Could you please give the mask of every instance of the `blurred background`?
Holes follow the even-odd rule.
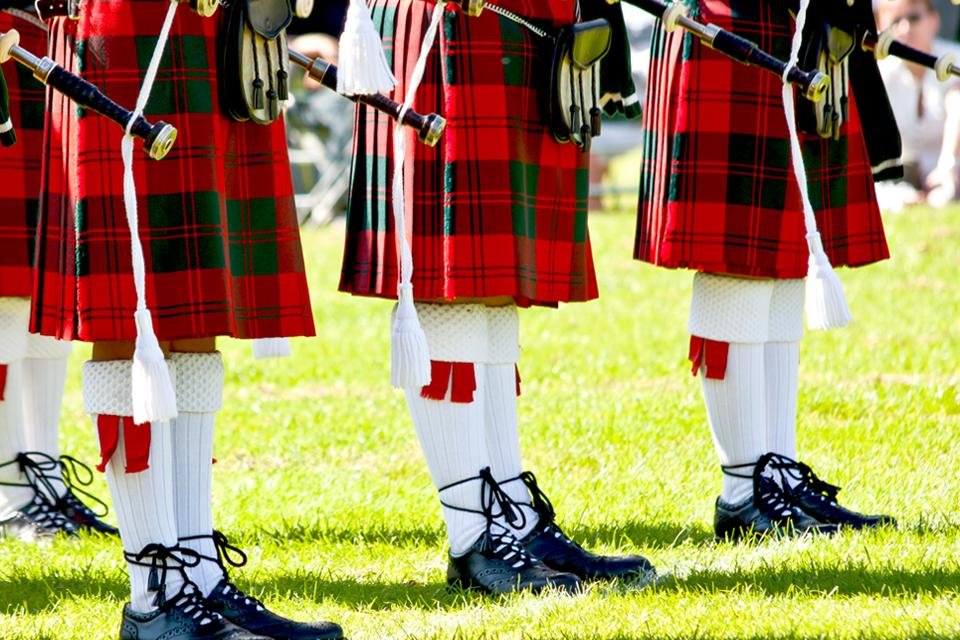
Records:
[[[892,57],[879,63],[904,142],[905,180],[878,185],[878,197],[885,212],[897,213],[919,203],[939,208],[960,199],[960,171],[957,160],[960,150],[960,83],[957,78],[939,83],[933,71],[909,65]],[[306,225],[324,225],[345,212],[350,166],[354,104],[295,73],[296,79],[292,102],[287,113],[289,146],[300,221]],[[642,158],[640,122],[614,119],[604,123],[604,134],[595,140],[591,151],[591,206],[591,212],[633,210],[636,206],[640,162]],[[898,40],[935,55],[954,55],[960,62],[960,7],[951,0],[873,0],[879,29],[893,29]],[[293,49],[337,63],[337,40],[346,12],[348,0],[320,0],[308,19],[296,19],[291,28]],[[631,42],[633,71],[639,95],[644,98],[651,37],[655,24],[652,16],[632,6],[624,5],[625,18]]]

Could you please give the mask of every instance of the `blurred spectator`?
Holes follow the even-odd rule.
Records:
[[[297,209],[301,224],[325,224],[344,212],[349,174],[354,105],[348,100],[299,73],[293,73],[293,99],[286,112],[287,133]],[[312,58],[318,57],[335,64],[337,60],[338,39],[345,17],[348,0],[316,0],[313,11],[308,18],[295,20],[289,31],[293,36],[290,41],[290,47]]]
[[[957,41],[960,40],[960,7],[956,0],[934,0],[934,6],[940,14],[941,18],[941,23],[939,33],[940,37],[949,40]]]
[[[337,38],[341,32],[346,13],[348,0],[317,0],[309,17],[295,19],[288,30],[289,34],[296,36],[292,40],[291,46],[300,52],[314,57],[318,56],[329,62],[336,63],[337,59]]]
[[[960,150],[960,85],[954,78],[940,83],[932,70],[890,56],[879,63],[901,134],[903,143],[903,159],[906,176],[904,182],[877,188],[882,208],[896,210],[904,205],[925,201],[932,206],[940,207],[958,198],[958,154]],[[881,30],[892,28],[898,41],[939,57],[947,53],[957,53],[957,45],[937,38],[941,17],[931,0],[879,0],[876,5],[878,26]]]
[[[314,8],[309,17],[295,19],[288,31],[292,34],[317,33],[338,36],[342,28],[346,13],[348,0],[315,0]]]

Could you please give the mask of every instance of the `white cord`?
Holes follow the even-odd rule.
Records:
[[[121,153],[123,164],[123,194],[126,216],[131,239],[132,266],[137,300],[135,319],[137,335],[133,369],[133,419],[138,424],[169,419],[177,416],[175,392],[163,354],[153,329],[152,316],[146,302],[145,279],[145,262],[139,231],[137,197],[133,169],[133,137],[130,133],[136,120],[142,115],[150,95],[178,5],[177,0],[171,0],[170,5],[145,76],[134,110],[127,123],[121,143]]]
[[[412,107],[416,92],[425,74],[426,62],[433,47],[445,9],[445,3],[436,3],[419,56],[406,90],[405,98],[399,113],[393,135],[393,155],[392,198],[395,231],[399,248],[400,280],[398,287],[398,302],[393,321],[391,341],[391,383],[397,387],[407,389],[419,388],[430,383],[430,362],[426,339],[415,310],[412,288],[413,259],[410,245],[406,235],[405,202],[403,177],[406,154],[406,132],[402,123],[403,116]]]
[[[845,326],[851,321],[851,315],[845,299],[841,283],[832,268],[823,247],[812,205],[809,198],[808,180],[796,125],[793,87],[787,81],[788,74],[797,64],[808,8],[811,0],[801,0],[795,24],[790,57],[782,76],[782,95],[790,140],[792,164],[801,196],[808,249],[810,253],[807,280],[806,309],[808,325],[815,329],[825,329]]]

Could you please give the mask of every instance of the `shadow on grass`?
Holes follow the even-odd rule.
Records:
[[[860,594],[885,596],[954,593],[960,590],[960,569],[930,569],[922,572],[890,569],[810,567],[775,569],[769,568],[731,573],[714,570],[693,572],[685,576],[663,576],[652,590],[658,592],[720,593],[747,589],[770,596],[785,594],[811,597]],[[237,571],[233,578],[241,588],[269,603],[274,599],[273,594],[287,594],[308,598],[317,602],[331,601],[355,610],[387,610],[399,608],[426,610],[457,610],[471,607],[478,603],[491,603],[497,600],[477,593],[447,588],[439,571],[435,583],[330,579],[328,575],[280,574],[252,583]],[[129,597],[128,582],[120,576],[115,578],[99,576],[94,581],[80,572],[76,575],[34,576],[7,576],[0,578],[0,614],[22,610],[32,614],[55,609],[61,600],[73,598],[106,598],[116,601],[117,607]],[[597,588],[623,594],[633,590],[629,582]]]
[[[900,570],[890,568],[809,566],[805,567],[762,567],[754,571],[725,572],[720,570],[693,571],[687,575],[662,577],[654,588],[658,591],[677,592],[725,592],[749,589],[753,593],[759,592],[771,596],[784,594],[801,595],[810,597],[840,595],[877,595],[881,596],[912,595],[935,595],[960,591],[960,567],[926,569],[922,571]]]
[[[262,528],[254,532],[245,532],[236,539],[246,542],[308,543],[313,542],[352,544],[382,544],[400,547],[435,547],[442,550],[446,544],[446,536],[442,527],[414,525],[392,526],[379,523],[350,522],[344,524],[350,526],[339,526],[328,521],[284,523],[275,528],[268,529]],[[560,525],[570,537],[587,546],[597,544],[622,547],[633,546],[643,549],[668,547],[688,541],[696,545],[713,544],[713,531],[702,524],[683,524],[672,522],[638,522],[605,523],[597,525],[582,525],[560,521]]]
[[[659,549],[687,542],[697,545],[715,544],[713,530],[699,523],[651,522],[632,521],[617,523],[604,523],[596,525],[565,524],[560,520],[560,525],[568,536],[588,547],[594,543],[622,547],[628,542],[639,549]]]

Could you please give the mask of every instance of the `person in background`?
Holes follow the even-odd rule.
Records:
[[[960,155],[960,79],[952,76],[945,82],[938,81],[934,71],[890,55],[878,63],[902,137],[905,181],[894,185],[878,185],[878,194],[885,209],[897,210],[905,204],[924,202],[934,207],[941,207],[960,198],[958,159]],[[947,54],[960,55],[960,46],[937,37],[940,26],[940,15],[931,0],[877,0],[875,5],[877,25],[880,30],[892,29],[896,39],[910,46],[938,57]],[[949,10],[956,12],[960,10],[954,6]]]
[[[4,69],[10,107],[0,120],[0,183],[0,305],[0,536],[30,541],[50,538],[58,534],[74,535],[81,528],[115,535],[118,529],[104,522],[75,495],[73,485],[93,480],[89,468],[71,456],[61,456],[59,444],[60,415],[71,343],[28,333],[34,240],[41,177],[45,87],[27,70],[11,61]],[[46,28],[34,11],[31,1],[0,11],[0,32],[18,30],[22,47],[41,56],[46,50]],[[78,486],[78,491],[105,509],[105,505]]]

